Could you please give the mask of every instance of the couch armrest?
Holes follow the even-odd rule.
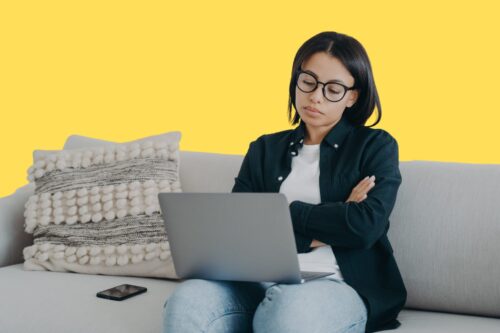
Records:
[[[30,196],[34,194],[35,185],[31,183],[20,188],[10,196],[0,198],[0,267],[20,263],[24,261],[22,252],[24,247],[33,244],[33,236],[24,231],[24,206]]]

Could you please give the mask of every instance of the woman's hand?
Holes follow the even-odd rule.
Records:
[[[366,177],[357,184],[352,191],[349,197],[346,202],[354,201],[359,203],[367,198],[367,194],[375,185],[375,177],[374,175],[371,177]],[[315,239],[311,243],[310,247],[313,248],[328,245],[324,243]]]
[[[374,175],[370,177],[366,177],[357,184],[352,191],[349,197],[346,201],[347,202],[353,201],[358,203],[362,201],[367,198],[367,194],[375,185],[375,177]]]

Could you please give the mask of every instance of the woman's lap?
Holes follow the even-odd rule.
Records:
[[[251,328],[253,313],[265,294],[265,287],[258,283],[230,281],[215,281],[199,279],[192,279],[181,282],[167,300],[164,307],[164,332],[230,332],[233,327],[239,327],[241,332],[245,332],[244,327]]]
[[[364,332],[366,321],[366,307],[354,289],[341,280],[319,279],[302,284],[286,284],[204,280],[193,279],[182,282],[174,291],[165,304],[164,315],[164,332],[259,332]]]

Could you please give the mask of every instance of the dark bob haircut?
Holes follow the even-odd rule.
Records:
[[[376,105],[378,110],[378,117],[375,123],[367,127],[375,126],[380,120],[382,112],[380,101],[373,77],[371,65],[367,54],[363,46],[354,38],[343,34],[331,31],[327,31],[316,34],[305,42],[297,52],[293,61],[292,74],[289,89],[288,116],[289,121],[293,124],[299,123],[300,117],[296,109],[295,98],[296,84],[298,77],[298,71],[304,61],[317,52],[324,52],[338,59],[346,68],[354,78],[354,86],[358,92],[358,97],[355,104],[350,107],[346,107],[342,116],[347,118],[353,125],[360,126],[364,125],[372,114]],[[292,104],[296,113],[292,116]]]

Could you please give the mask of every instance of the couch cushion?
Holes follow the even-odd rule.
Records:
[[[3,332],[17,333],[26,332],[48,333],[57,332],[91,332],[96,333],[161,332],[162,326],[164,304],[179,282],[162,279],[62,273],[50,272],[25,271],[21,264],[0,268],[0,319],[0,327]],[[396,332],[405,333],[446,333],[450,332],[461,333],[497,333],[500,329],[500,319],[411,310],[404,309],[398,317],[402,324]],[[120,302],[102,299],[95,296],[97,292],[123,283],[135,284],[148,288],[148,292]],[[395,332],[394,329],[382,332]]]
[[[500,226],[500,206],[497,201],[500,196],[500,165],[434,162],[430,161],[409,161],[400,163],[402,182],[391,218],[391,225],[388,234],[394,249],[394,254],[408,291],[407,306],[420,309],[465,313],[500,317],[500,266],[498,262]]]
[[[398,319],[402,325],[396,330],[387,330],[379,332],[404,333],[472,333],[491,333],[500,332],[500,319],[494,318],[475,316],[453,314],[440,312],[435,312],[404,309],[399,314]]]
[[[24,271],[22,264],[0,268],[0,319],[0,331],[5,332],[35,332],[39,333],[66,332],[122,333],[131,332],[161,332],[163,305],[168,296],[173,290],[177,282],[162,279],[65,273],[42,271]],[[123,301],[114,301],[95,297],[95,293],[123,283],[133,284],[146,287],[148,292]]]

